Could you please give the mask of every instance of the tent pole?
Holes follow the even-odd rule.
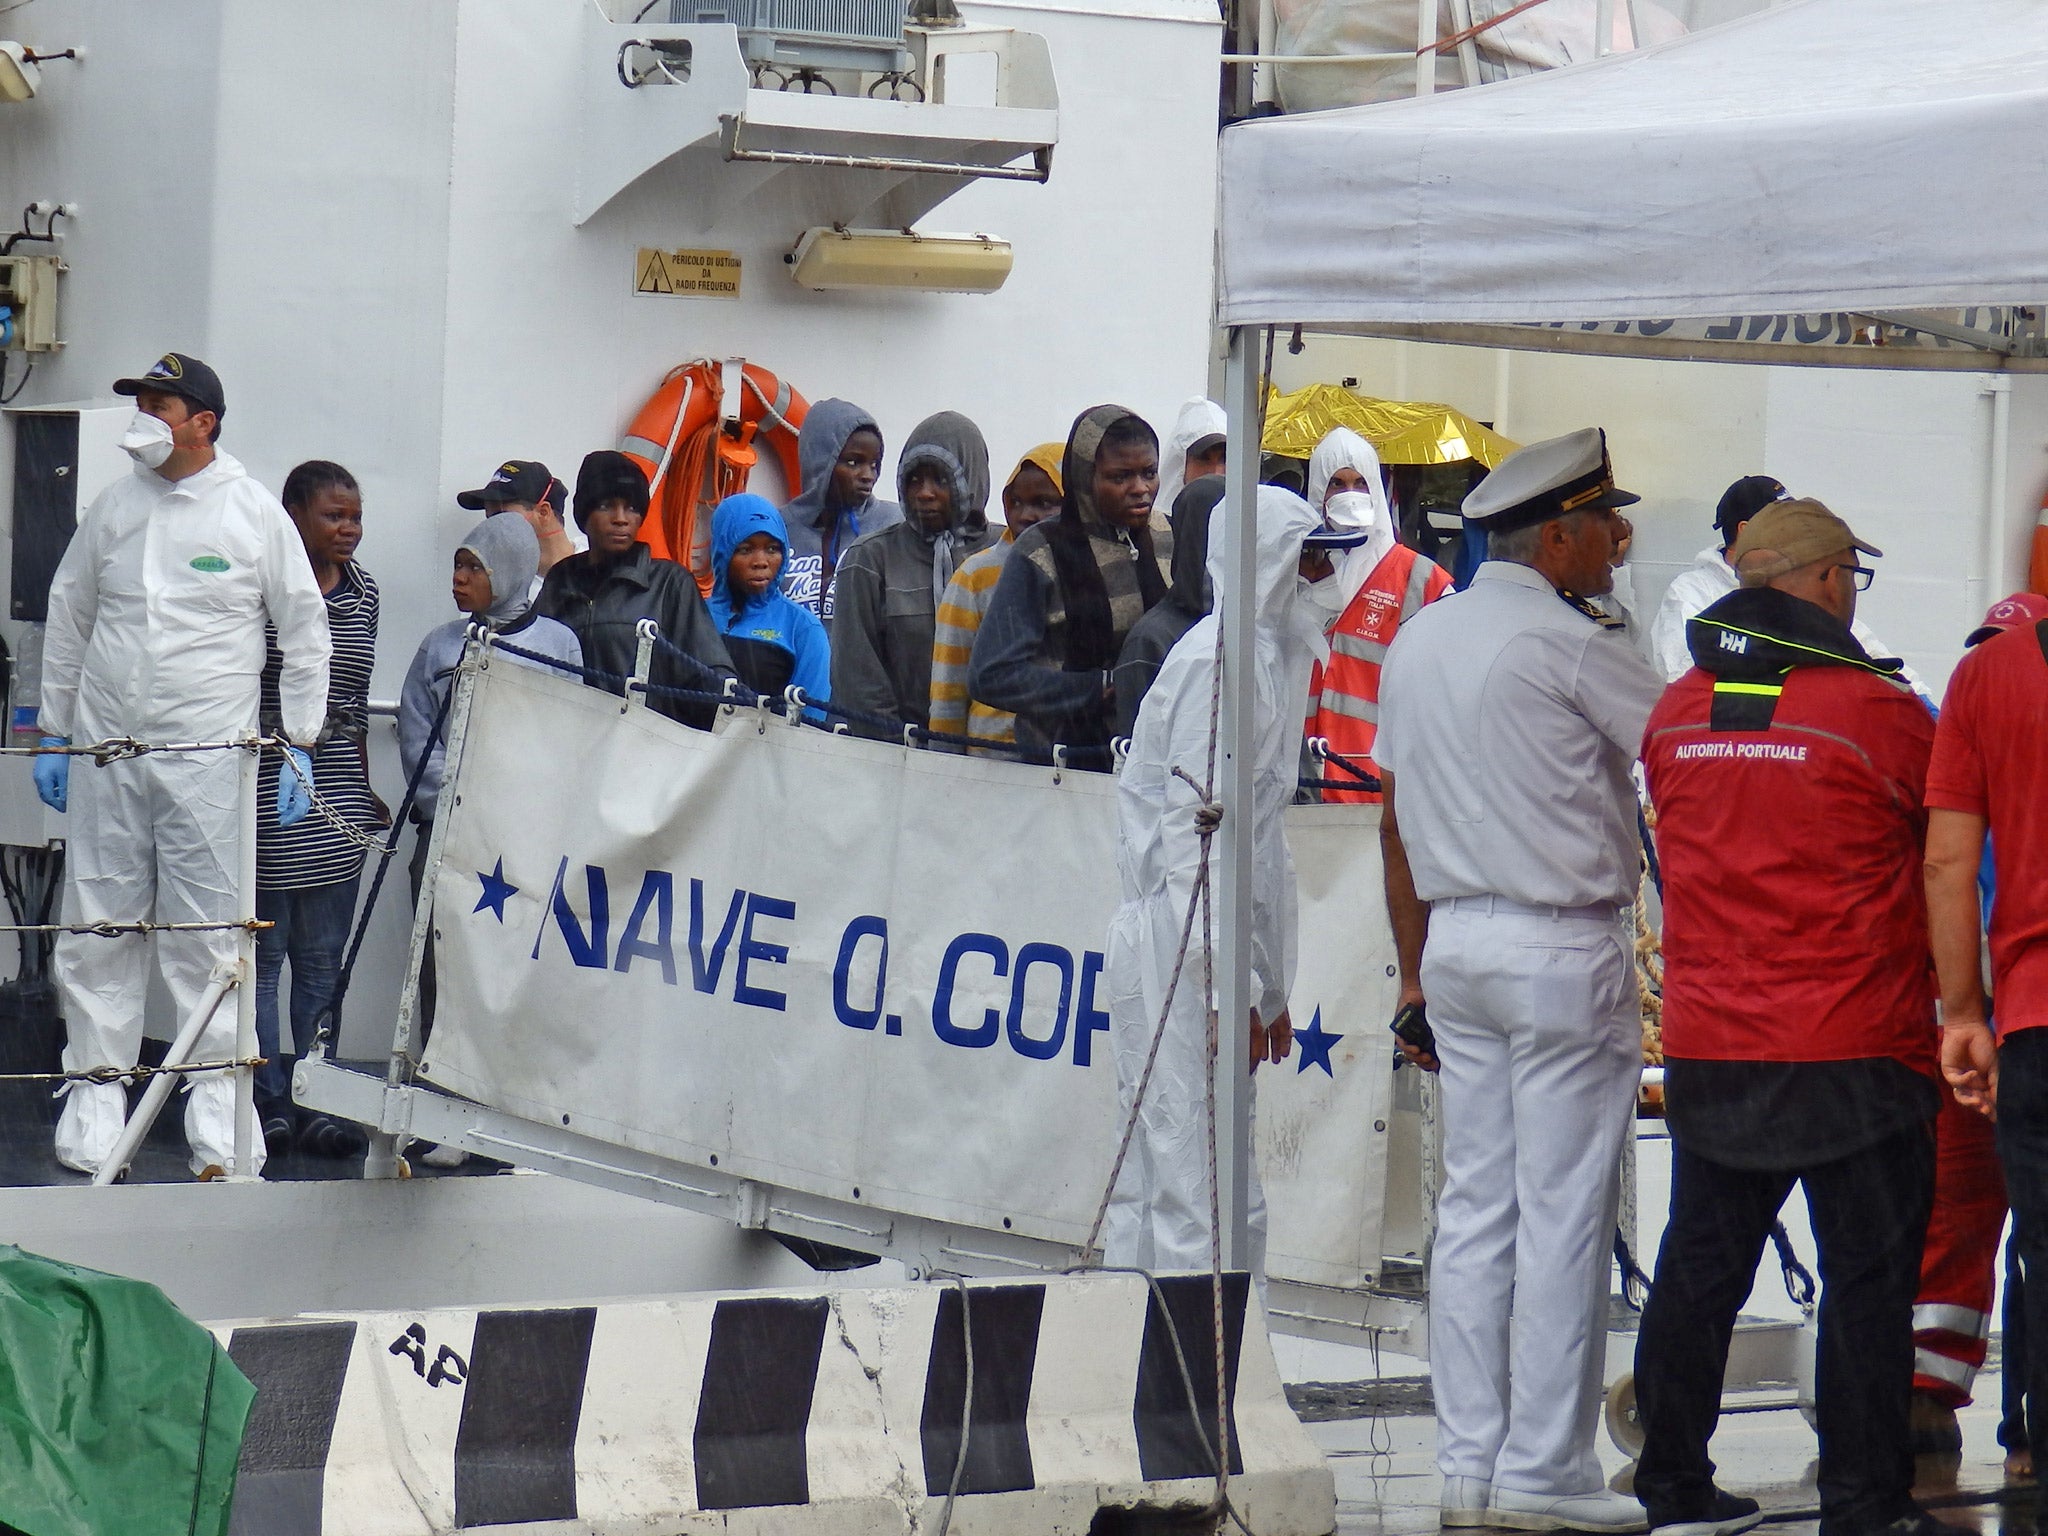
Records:
[[[1255,742],[1256,689],[1251,667],[1254,645],[1256,532],[1255,515],[1261,458],[1258,436],[1261,398],[1257,327],[1232,328],[1223,403],[1228,419],[1223,581],[1216,595],[1224,652],[1216,797],[1224,808],[1215,886],[1217,921],[1215,937],[1219,1047],[1215,1071],[1218,1147],[1218,1207],[1222,1221],[1222,1251],[1225,1267],[1246,1268],[1252,1261],[1248,1238],[1248,1184],[1251,1166],[1252,1098],[1248,1073],[1253,846],[1251,808]]]

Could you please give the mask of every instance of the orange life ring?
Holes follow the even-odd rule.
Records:
[[[673,368],[635,416],[617,448],[640,466],[650,481],[650,511],[640,535],[655,555],[688,565],[706,597],[712,587],[710,511],[725,497],[742,491],[757,460],[757,442],[765,441],[778,457],[790,497],[802,490],[797,438],[809,405],[799,393],[766,369],[745,363],[736,430],[724,430],[723,369],[717,361],[699,360]]]

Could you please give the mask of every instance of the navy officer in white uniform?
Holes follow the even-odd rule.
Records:
[[[1402,628],[1384,667],[1376,754],[1386,786],[1382,841],[1404,1003],[1426,1003],[1435,1056],[1403,1046],[1413,1060],[1441,1071],[1445,1171],[1431,1276],[1431,1352],[1445,1525],[1627,1533],[1647,1528],[1640,1504],[1606,1489],[1593,1444],[1601,1400],[1620,1150],[1631,1123],[1640,1070],[1640,1026],[1628,914],[1637,891],[1640,842],[1631,770],[1662,682],[1594,599],[1610,591],[1615,547],[1628,528],[1614,510],[1640,498],[1615,488],[1602,431],[1589,428],[1518,450],[1466,497],[1463,513],[1487,532],[1489,555],[1468,589],[1427,607]]]

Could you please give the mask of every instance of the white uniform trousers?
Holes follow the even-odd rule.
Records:
[[[68,923],[107,921],[217,922],[234,920],[241,904],[236,891],[239,751],[224,750],[187,754],[150,754],[101,766],[75,757],[70,771],[63,920]],[[66,934],[56,940],[52,966],[67,1027],[66,1070],[135,1065],[142,1036],[151,942],[155,944],[176,1015],[172,1030],[180,1029],[202,997],[216,964],[236,960],[236,935],[223,931],[108,937]],[[66,1096],[56,1135],[57,1156],[69,1167],[95,1172],[110,1153],[125,1121],[128,1099],[123,1085],[74,1083]],[[189,1078],[185,1125],[195,1173],[210,1163],[233,1172],[234,1079],[219,1071]],[[237,999],[228,995],[197,1045],[197,1060],[224,1060],[234,1056]]]
[[[1620,1149],[1631,1122],[1640,1071],[1640,1023],[1631,947],[1623,919],[1543,914],[1490,897],[1435,904],[1421,974],[1441,1066],[1444,1180],[1430,1278],[1431,1359],[1441,1472],[1541,1496],[1583,1494],[1605,1485],[1593,1444],[1601,1407]]]

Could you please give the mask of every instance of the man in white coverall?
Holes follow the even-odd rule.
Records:
[[[1402,1050],[1426,1069],[1441,1065],[1444,1182],[1431,1273],[1430,1322],[1443,1526],[1617,1532],[1645,1530],[1642,1506],[1607,1489],[1593,1445],[1601,1398],[1620,1153],[1640,1078],[1640,1021],[1628,921],[1641,856],[1631,769],[1662,686],[1615,620],[1593,603],[1610,588],[1613,548],[1626,524],[1613,510],[1638,499],[1615,488],[1602,433],[1588,429],[1518,450],[1464,500],[1464,515],[1487,531],[1490,553],[1468,589],[1426,606],[1399,630],[1383,670],[1376,755],[1385,788],[1381,847],[1404,1006],[1427,1003],[1434,1056],[1405,1041]]]
[[[1119,860],[1123,898],[1107,937],[1105,967],[1111,1041],[1118,1072],[1121,1128],[1127,1120],[1160,1019],[1203,851],[1197,820],[1203,798],[1174,768],[1201,782],[1207,779],[1219,616],[1212,612],[1197,622],[1170,650],[1140,709],[1118,786]],[[1296,789],[1301,716],[1311,665],[1326,652],[1319,622],[1301,601],[1298,569],[1304,541],[1321,523],[1300,496],[1263,486],[1258,499],[1255,676],[1256,697],[1253,817],[1251,1065],[1289,1055],[1292,1027],[1286,1008],[1296,960],[1296,887],[1282,817]],[[1197,925],[1106,1223],[1106,1262],[1155,1271],[1207,1270],[1211,1262],[1205,1001]],[[1263,1195],[1254,1169],[1249,1190],[1252,1274],[1263,1274],[1266,1227]],[[1212,520],[1208,567],[1214,590],[1223,592],[1223,519]]]
[[[215,444],[225,403],[218,377],[203,361],[169,352],[140,377],[116,381],[115,393],[136,397],[138,412],[121,442],[137,465],[87,509],[56,572],[50,592],[40,722],[46,745],[130,737],[146,742],[222,742],[255,735],[267,620],[284,655],[280,699],[285,734],[300,745],[313,743],[326,718],[330,646],[325,604],[298,535],[279,502]],[[53,754],[34,760],[37,791],[53,809],[68,812],[64,922],[226,922],[237,918],[248,898],[237,891],[239,751],[146,754],[105,764]],[[136,1064],[147,988],[147,938],[60,934],[53,966],[67,1025],[66,1070]],[[70,1083],[55,1137],[58,1160],[79,1171],[97,1172],[123,1129],[127,1105],[123,1084]],[[218,930],[157,934],[161,963],[180,1024],[194,1011],[217,967],[236,962],[236,934]],[[234,1079],[217,1071],[192,1077],[185,1120],[194,1173],[233,1172]],[[196,1060],[224,1060],[234,1056],[236,1010],[231,996],[199,1039]],[[280,775],[279,818],[284,825],[306,813],[311,761],[293,749],[305,783],[289,769]]]

